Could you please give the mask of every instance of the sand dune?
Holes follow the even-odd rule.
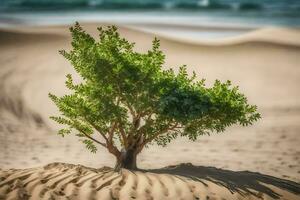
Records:
[[[0,180],[0,198],[9,199],[79,199],[99,199],[103,200],[124,199],[156,200],[170,199],[191,200],[210,199],[214,200],[223,199],[284,199],[289,200],[296,199],[300,192],[300,186],[296,183],[258,174],[247,172],[234,172],[238,174],[227,175],[227,179],[223,179],[229,171],[223,172],[217,169],[203,168],[200,171],[197,167],[190,165],[182,165],[170,167],[150,172],[133,171],[123,170],[119,173],[112,171],[112,169],[106,167],[99,169],[88,168],[83,166],[58,163],[54,163],[43,167],[19,170],[9,170],[1,172]],[[183,176],[185,173],[194,175],[189,177]]]
[[[212,32],[219,32],[220,35],[224,34],[223,37],[211,38],[201,37],[200,33],[197,37],[186,34],[179,34],[175,32],[178,30],[185,30],[186,26],[170,26],[166,25],[163,27],[156,25],[150,28],[147,26],[128,26],[128,27],[138,31],[142,31],[146,33],[154,34],[167,39],[171,39],[178,42],[179,41],[192,44],[212,46],[216,46],[229,45],[229,46],[242,44],[247,43],[252,43],[256,42],[265,43],[271,43],[279,45],[300,46],[299,30],[296,28],[268,27],[260,29],[236,27],[188,27],[188,30],[192,30],[199,33]],[[226,35],[226,31],[233,34],[231,36]]]
[[[7,194],[12,199],[17,195],[32,195],[38,199],[42,197],[46,199],[53,195],[59,197],[60,187],[65,187],[63,199],[67,196],[91,196],[104,195],[103,199],[110,199],[112,195],[128,198],[128,190],[141,199],[147,197],[147,189],[151,189],[151,196],[155,199],[164,199],[161,195],[166,193],[166,188],[160,184],[168,185],[166,199],[187,195],[186,199],[193,198],[194,193],[188,191],[193,183],[200,199],[206,199],[206,195],[213,199],[214,194],[221,194],[224,199],[245,199],[236,192],[232,194],[226,184],[222,186],[210,180],[203,180],[209,187],[199,181],[182,179],[177,177],[138,172],[135,175],[125,170],[120,174],[70,165],[56,164],[45,167],[39,167],[54,162],[62,162],[80,164],[91,167],[113,166],[115,159],[100,147],[96,154],[90,154],[74,135],[62,139],[56,135],[57,125],[51,122],[48,117],[58,112],[47,96],[50,91],[60,95],[66,92],[64,86],[65,74],[74,72],[67,61],[58,54],[58,49],[70,49],[70,36],[66,26],[55,27],[20,27],[16,29],[0,30],[0,152],[1,184],[0,195]],[[196,142],[190,142],[185,139],[178,139],[165,148],[153,146],[145,150],[138,158],[139,167],[153,169],[189,161],[198,166],[212,166],[228,170],[257,172],[278,177],[283,184],[285,179],[300,183],[300,139],[299,135],[300,125],[300,70],[299,66],[300,58],[299,30],[274,28],[254,31],[225,42],[220,40],[203,44],[186,40],[179,40],[173,38],[161,37],[162,50],[166,53],[166,66],[176,68],[182,64],[187,64],[189,72],[195,71],[200,78],[206,78],[208,86],[216,79],[224,80],[229,79],[235,84],[240,85],[240,89],[248,96],[251,103],[257,104],[263,117],[260,122],[250,128],[232,127],[223,134],[200,137]],[[126,28],[120,28],[121,34],[130,40],[136,42],[136,49],[140,51],[149,49],[154,35]],[[295,199],[295,194],[286,188],[269,186],[287,199]],[[83,26],[93,35],[97,35],[95,24],[87,24]],[[128,177],[124,186],[117,186],[124,176]],[[142,186],[130,187],[135,184],[137,177]],[[16,170],[7,168],[33,168],[24,170]],[[149,185],[147,181],[149,177],[155,184]],[[39,180],[46,179],[48,183],[40,184]],[[273,199],[269,194],[262,197]],[[256,197],[249,195],[249,199]],[[75,183],[80,184],[79,188]]]

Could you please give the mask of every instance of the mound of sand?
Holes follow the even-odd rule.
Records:
[[[53,163],[44,167],[18,170],[14,169],[5,171],[0,171],[0,198],[9,199],[70,199],[75,200],[90,199],[113,200],[118,199],[161,200],[168,199],[193,200],[208,199],[212,200],[223,199],[284,199],[288,200],[297,199],[300,192],[300,185],[293,182],[279,179],[261,174],[248,172],[238,172],[226,171],[214,168],[196,167],[190,164],[184,164],[156,170],[146,171],[133,171],[123,170],[119,173],[115,172],[111,169],[106,167],[99,169],[88,168],[83,166],[60,163]]]

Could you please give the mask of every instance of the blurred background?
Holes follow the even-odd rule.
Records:
[[[120,23],[130,25],[143,25],[143,29],[150,31],[160,32],[172,35],[183,35],[191,37],[201,37],[212,38],[238,34],[241,33],[237,30],[227,31],[221,34],[214,31],[198,32],[193,29],[198,26],[237,26],[247,28],[255,28],[263,26],[290,26],[294,27],[300,25],[300,1],[296,0],[2,0],[0,3],[0,25],[5,26],[23,24],[37,25],[66,24],[72,23],[76,20],[90,22],[115,23]],[[173,25],[183,25],[187,27],[185,31],[179,30]]]
[[[161,47],[166,55],[165,69],[171,67],[176,70],[181,64],[187,64],[189,72],[195,71],[200,79],[206,77],[208,87],[216,79],[225,80],[230,79],[234,85],[239,85],[241,91],[248,97],[250,104],[257,104],[263,118],[257,123],[247,128],[236,126],[227,129],[225,133],[202,136],[194,143],[184,138],[177,139],[165,148],[154,145],[142,152],[138,159],[139,168],[156,168],[186,162],[191,162],[196,165],[210,166],[233,170],[249,170],[296,181],[300,181],[300,70],[300,0],[294,0],[0,0],[0,168],[24,168],[42,166],[52,162],[63,162],[86,165],[92,167],[113,166],[114,158],[104,149],[99,147],[97,154],[91,154],[74,135],[62,138],[56,134],[58,126],[49,120],[49,116],[57,114],[57,109],[48,98],[49,91],[60,96],[67,92],[64,86],[66,73],[75,73],[69,63],[57,53],[61,49],[70,49],[71,38],[68,29],[75,21],[79,21],[87,32],[97,37],[96,27],[116,23],[122,36],[136,43],[136,51],[147,51],[151,46],[152,39],[156,36],[161,40]]]

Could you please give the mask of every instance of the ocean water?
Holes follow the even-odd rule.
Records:
[[[158,24],[169,23],[188,25],[226,25],[259,26],[292,26],[300,27],[300,0],[0,0],[0,24],[15,24],[24,23],[40,25],[43,24],[64,24],[76,21],[91,21],[121,23],[154,23]]]

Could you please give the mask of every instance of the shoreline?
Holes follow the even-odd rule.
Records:
[[[249,19],[248,15],[242,16],[227,15],[221,12],[219,13],[182,11],[179,16],[177,12],[153,11],[123,10],[99,11],[95,10],[87,11],[66,10],[50,11],[44,10],[46,11],[37,11],[33,12],[29,11],[11,12],[4,12],[0,14],[0,26],[5,27],[21,25],[34,25],[38,26],[61,25],[67,25],[72,24],[76,21],[80,21],[84,23],[97,23],[129,25],[142,25],[159,27],[157,26],[184,26],[185,28],[200,27],[217,27],[247,29],[256,29],[266,27],[300,28],[300,24],[297,18],[288,20],[289,19],[273,18],[254,18],[257,20]]]

